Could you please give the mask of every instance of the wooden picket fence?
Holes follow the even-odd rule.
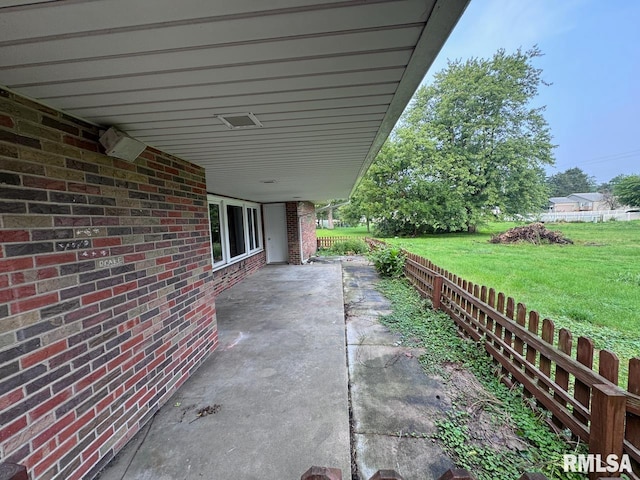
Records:
[[[340,242],[347,241],[360,240],[364,241],[365,239],[364,237],[342,236],[334,236],[330,237],[317,237],[317,249],[327,249],[332,247],[335,243]]]
[[[618,387],[619,361],[615,353],[608,350],[596,350],[591,339],[579,336],[574,349],[574,340],[570,331],[561,327],[557,332],[553,321],[546,318],[541,321],[537,311],[527,311],[525,305],[493,289],[473,284],[437,266],[423,257],[405,251],[405,275],[422,296],[431,299],[434,308],[444,311],[454,320],[460,331],[474,340],[483,342],[486,350],[501,366],[503,382],[510,386],[516,383],[523,385],[526,395],[535,398],[537,405],[552,413],[551,424],[559,430],[567,428],[577,437],[589,444],[589,453],[628,455],[632,460],[634,471],[630,478],[640,479],[640,357],[629,360],[627,390]],[[371,248],[376,248],[386,244],[376,239],[366,239]],[[594,358],[598,355],[598,370],[594,372]],[[577,352],[574,359],[571,351]]]

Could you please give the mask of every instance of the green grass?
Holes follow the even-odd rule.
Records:
[[[399,238],[385,239],[388,243],[399,246],[427,258],[439,266],[474,283],[491,287],[525,304],[529,310],[537,310],[541,316],[553,319],[557,328],[564,327],[572,331],[575,337],[583,335],[594,339],[597,348],[611,348],[621,359],[621,376],[625,378],[628,357],[640,356],[640,221],[624,222],[548,224],[547,228],[560,231],[576,243],[572,245],[490,244],[491,234],[501,233],[517,224],[511,223],[493,223],[474,234],[467,233],[422,236],[418,238]],[[350,231],[366,234],[366,227]],[[347,234],[348,229],[340,229],[340,235]]]
[[[317,237],[340,237],[344,236],[351,237],[359,237],[372,236],[372,234],[367,232],[366,226],[361,226],[359,227],[337,227],[331,230],[324,228],[316,229],[316,233]]]

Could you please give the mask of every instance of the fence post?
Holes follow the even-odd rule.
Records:
[[[26,467],[21,465],[10,463],[0,463],[0,480],[28,480],[28,476]]]
[[[448,469],[443,475],[438,478],[438,480],[476,480],[474,476],[470,474],[467,470],[463,469]]]
[[[622,458],[625,429],[626,403],[626,396],[621,390],[611,384],[597,384],[592,387],[591,412],[591,421],[589,439],[589,454],[600,455],[600,459],[606,459],[608,455],[612,454],[616,455],[618,460]],[[590,480],[597,480],[601,475],[597,472],[592,472],[588,474]],[[609,476],[619,477],[619,473],[614,473]]]
[[[369,480],[403,480],[402,476],[394,470],[378,470]]]
[[[433,282],[432,305],[433,309],[439,310],[441,306],[441,300],[443,285],[443,277],[440,275],[435,275]]]

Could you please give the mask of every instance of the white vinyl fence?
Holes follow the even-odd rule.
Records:
[[[540,215],[540,221],[545,222],[591,222],[595,223],[613,220],[622,221],[626,221],[640,219],[640,212],[628,212],[624,210],[603,210],[601,211],[567,212],[547,213]]]

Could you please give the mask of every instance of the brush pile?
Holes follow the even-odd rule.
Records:
[[[490,243],[511,243],[524,242],[536,244],[573,244],[573,241],[567,238],[559,231],[550,231],[541,223],[537,222],[531,224],[513,228],[501,234],[495,235],[490,239]]]

